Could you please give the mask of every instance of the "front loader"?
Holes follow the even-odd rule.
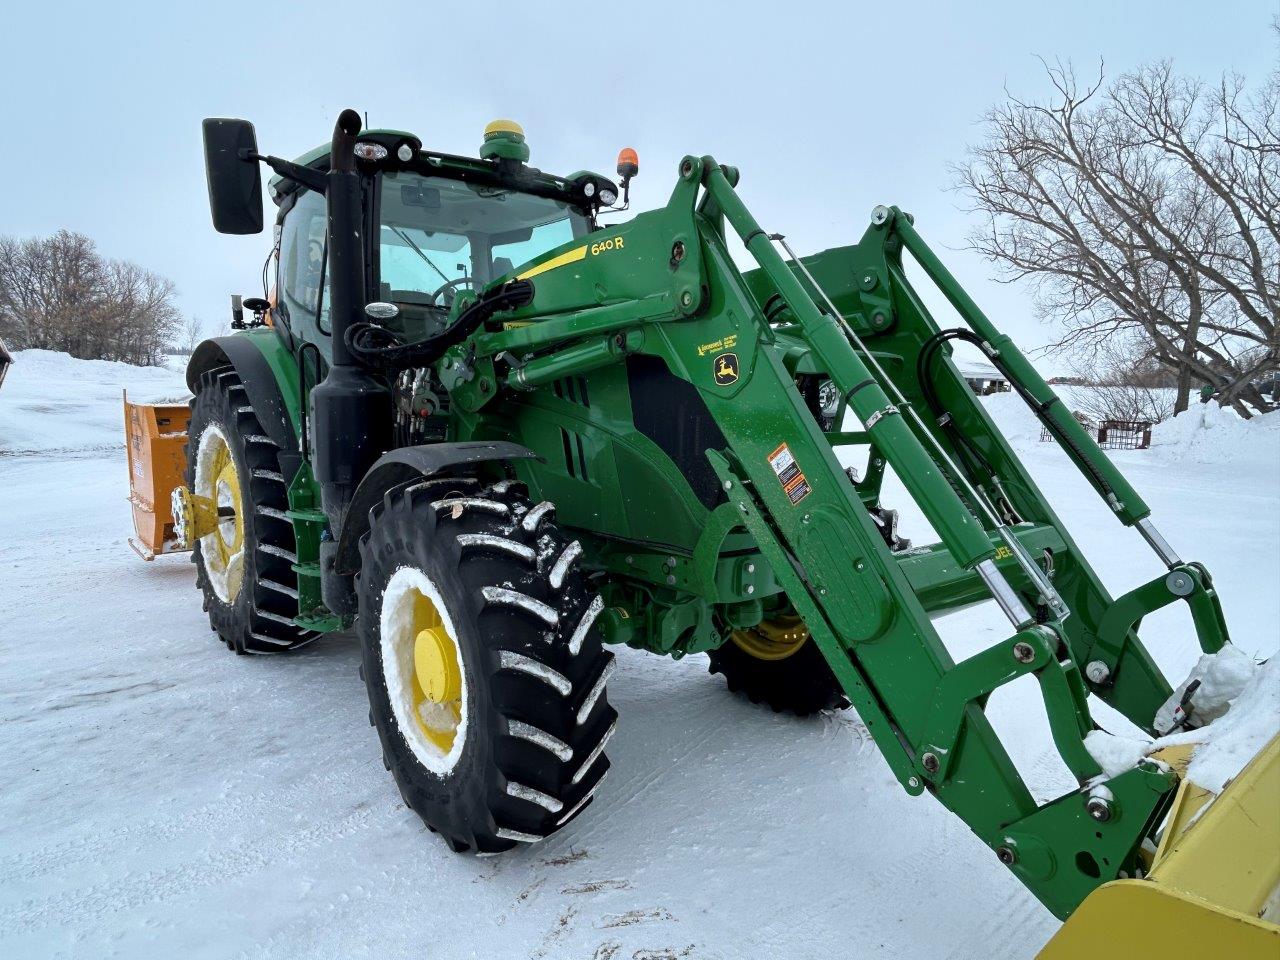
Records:
[[[1203,565],[1183,560],[1155,527],[1149,508],[1012,342],[978,309],[899,208],[877,207],[859,242],[802,258],[757,223],[736,191],[739,172],[708,157],[685,156],[665,206],[607,226],[599,219],[623,210],[639,162],[631,150],[619,157],[621,185],[589,171],[558,178],[532,168],[523,131],[508,120],[489,125],[478,159],[431,151],[404,131],[363,129],[355,112],[343,112],[330,144],[291,162],[259,154],[252,125],[238,120],[205,120],[206,159],[215,228],[229,234],[259,233],[263,225],[259,162],[275,170],[274,290],[238,308],[239,332],[204,343],[193,353],[185,483],[173,490],[173,539],[190,545],[212,627],[236,653],[281,652],[354,625],[383,758],[407,804],[454,849],[493,854],[567,828],[600,791],[616,716],[605,693],[617,643],[678,658],[698,652],[749,698],[800,714],[853,705],[908,795],[931,794],[955,813],[1057,917],[1091,916],[1062,930],[1057,956],[1106,952],[1112,924],[1127,923],[1150,951],[1208,934],[1245,956],[1275,956],[1280,929],[1260,915],[1280,880],[1276,817],[1233,815],[1280,797],[1280,761],[1272,748],[1198,818],[1183,808],[1189,786],[1173,764],[1149,758],[1110,778],[1084,746],[1095,698],[1149,732],[1173,691],[1136,632],[1145,615],[1182,601],[1208,654],[1230,642],[1214,582]],[[971,342],[1009,379],[1124,527],[1134,527],[1156,554],[1151,582],[1114,599],[952,362],[953,342]],[[1055,747],[1080,786],[1052,802],[1037,804],[983,711],[993,691],[1028,674],[1037,680]],[[932,619],[973,604],[995,603],[1009,622],[1008,638],[957,664],[947,653]],[[1181,847],[1216,821],[1236,861],[1229,878],[1177,869]],[[898,477],[940,540],[910,548],[880,490],[888,470]],[[940,330],[903,270],[910,256],[962,317],[965,327]],[[866,458],[864,471],[845,470],[835,453],[847,448]],[[744,273],[729,252],[738,241],[758,266]],[[1159,913],[1152,929],[1127,910]]]

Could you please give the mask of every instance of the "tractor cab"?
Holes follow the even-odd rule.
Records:
[[[426,151],[412,134],[394,130],[372,130],[362,133],[356,145],[357,168],[360,173],[367,230],[363,253],[368,298],[397,308],[384,325],[412,340],[432,335],[445,325],[455,300],[462,291],[478,292],[498,280],[511,278],[522,265],[595,229],[598,212],[617,203],[618,188],[606,178],[586,171],[558,178],[528,166],[529,148],[519,124],[501,119],[488,125],[478,159]],[[300,339],[323,347],[331,334],[328,287],[327,214],[325,196],[285,176],[275,176],[268,189],[278,208],[276,223],[278,259],[276,316]],[[326,144],[298,158],[297,164],[323,173],[329,166],[330,148]]]

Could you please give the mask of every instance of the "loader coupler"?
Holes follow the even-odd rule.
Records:
[[[1041,953],[1038,960],[1064,960],[1100,956],[1181,956],[1229,957],[1235,960],[1273,960],[1280,955],[1280,806],[1280,739],[1277,735],[1217,799],[1188,780],[1183,781],[1146,877],[1118,880],[1105,884],[1088,896]]]
[[[150,561],[157,555],[183,551],[175,535],[170,502],[171,491],[182,484],[185,470],[185,448],[190,411],[187,404],[141,404],[129,402],[126,391],[123,401],[130,486],[130,500],[136,536],[128,539],[130,547],[144,559]]]

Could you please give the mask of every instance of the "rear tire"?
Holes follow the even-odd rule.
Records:
[[[753,703],[768,705],[775,712],[789,712],[799,716],[807,716],[821,711],[847,708],[849,703],[829,665],[810,636],[791,653],[778,659],[765,659],[755,656],[732,638],[710,653],[709,674],[723,674],[730,691],[743,694]]]
[[[211,626],[228,648],[236,653],[281,653],[296,648],[318,636],[291,623],[297,612],[296,575],[290,565],[296,561],[293,526],[285,514],[288,507],[285,483],[277,458],[278,448],[265,434],[235,370],[227,365],[202,374],[193,401],[188,429],[186,487],[198,495],[210,495],[207,462],[222,446],[229,452],[239,499],[237,510],[242,531],[238,561],[225,570],[217,556],[217,533],[195,541],[191,559],[196,566],[197,582]]]
[[[603,751],[617,720],[604,689],[615,658],[602,648],[595,622],[602,605],[575,566],[580,547],[567,542],[553,524],[551,504],[530,505],[520,484],[508,480],[486,488],[471,478],[433,478],[395,487],[372,512],[370,530],[361,542],[362,562],[357,584],[363,675],[384,759],[407,805],[456,851],[497,852],[545,838],[571,821],[590,803],[610,764]],[[446,684],[432,668],[438,630],[443,630],[456,662],[456,676]]]

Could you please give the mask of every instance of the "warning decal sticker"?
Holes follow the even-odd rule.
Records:
[[[812,492],[806,479],[785,442],[768,455],[768,460],[793,505],[797,504]]]

